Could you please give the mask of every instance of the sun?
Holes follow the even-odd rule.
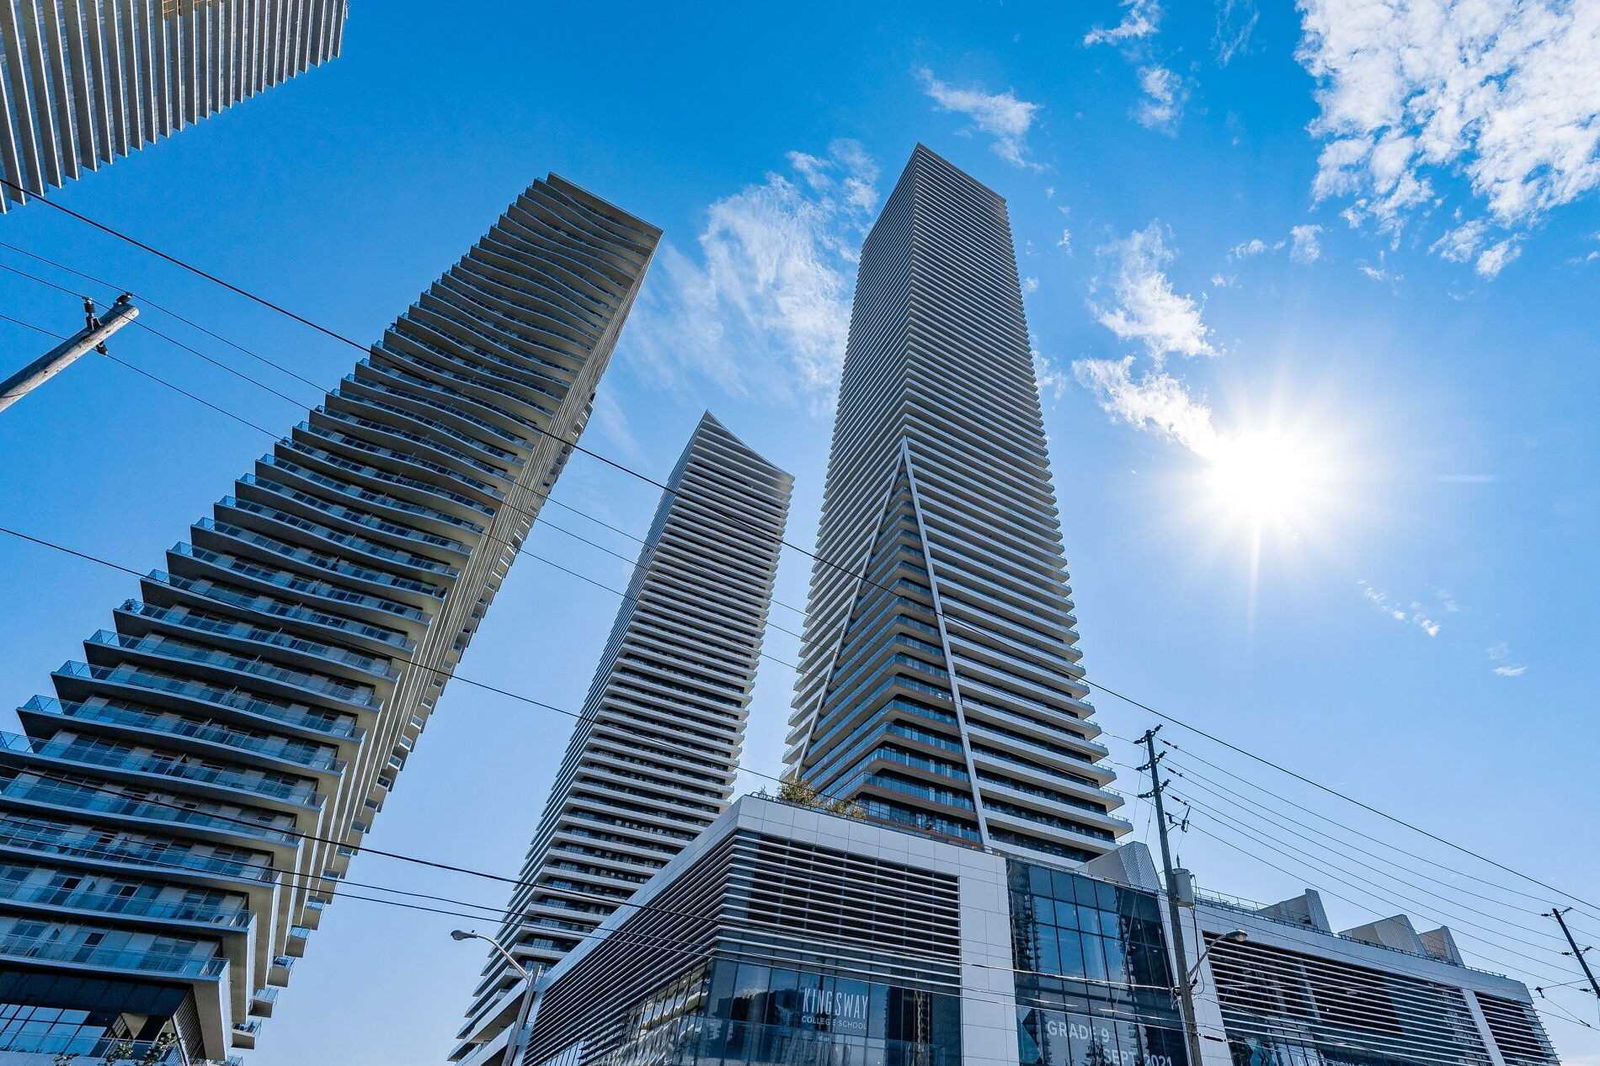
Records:
[[[1208,505],[1232,524],[1242,524],[1257,533],[1273,530],[1299,535],[1314,529],[1324,520],[1332,504],[1331,493],[1337,474],[1326,449],[1310,436],[1272,429],[1241,431],[1218,437],[1205,456],[1201,478]]]

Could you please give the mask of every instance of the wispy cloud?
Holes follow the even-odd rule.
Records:
[[[1518,239],[1548,211],[1582,198],[1600,187],[1600,79],[1600,11],[1594,4],[1539,0],[1484,4],[1450,0],[1300,0],[1304,32],[1297,57],[1317,81],[1316,99],[1321,112],[1310,128],[1323,144],[1313,195],[1349,199],[1348,220],[1393,231],[1451,196],[1435,188],[1436,179],[1459,173],[1488,214],[1482,225],[1459,226],[1433,247],[1441,255],[1464,263],[1470,259],[1480,276],[1492,278],[1520,254]]]
[[[925,66],[916,73],[926,94],[943,110],[964,115],[972,121],[975,127],[993,138],[991,148],[1004,160],[1020,167],[1039,169],[1038,165],[1028,160],[1026,139],[1042,105],[1020,99],[1009,89],[1002,92],[989,92],[980,87],[958,88],[938,78]]]
[[[823,405],[836,386],[847,335],[854,255],[877,200],[878,167],[856,142],[836,140],[824,155],[791,152],[788,172],[775,172],[710,206],[693,254],[670,244],[663,245],[624,342],[664,381],[678,385],[690,373],[706,376],[731,393],[742,394],[756,387],[809,395]]]
[[[1121,0],[1124,11],[1121,21],[1113,27],[1092,29],[1083,39],[1084,46],[1100,44],[1118,44],[1149,37],[1158,32],[1163,11],[1157,0]]]
[[[1415,626],[1430,638],[1437,637],[1442,630],[1442,625],[1432,617],[1433,610],[1413,599],[1409,604],[1394,599],[1386,592],[1375,587],[1365,579],[1358,579],[1357,584],[1364,599],[1393,620]]]
[[[1290,235],[1290,259],[1300,263],[1311,263],[1321,258],[1322,251],[1320,241],[1322,226],[1311,224],[1293,226]]]
[[[1166,67],[1158,65],[1148,65],[1138,71],[1141,96],[1133,111],[1134,120],[1146,128],[1171,135],[1176,133],[1189,92],[1182,78]]]
[[[1249,43],[1260,17],[1254,0],[1216,0],[1216,28],[1213,44],[1218,63],[1223,66],[1227,65],[1237,56],[1249,51]]]
[[[1152,222],[1144,229],[1097,249],[1104,270],[1091,305],[1098,321],[1122,340],[1143,348],[1143,363],[1132,353],[1119,359],[1083,359],[1072,363],[1074,376],[1113,418],[1187,447],[1203,457],[1215,454],[1219,438],[1208,404],[1192,395],[1185,383],[1164,369],[1168,356],[1198,357],[1219,355],[1196,300],[1173,287],[1166,271],[1177,255],[1169,244],[1170,234],[1160,222]]]
[[[1144,229],[1097,249],[1108,269],[1104,287],[1109,291],[1110,301],[1094,307],[1097,320],[1121,339],[1141,343],[1149,356],[1159,364],[1167,355],[1206,356],[1217,355],[1197,302],[1192,297],[1175,291],[1165,271],[1177,254],[1168,246],[1169,232],[1160,222],[1152,222]]]
[[[1524,675],[1529,667],[1524,663],[1512,662],[1512,655],[1508,644],[1502,640],[1488,647],[1487,654],[1489,661],[1493,664],[1492,671],[1495,675],[1506,678],[1515,678]]]
[[[1130,355],[1120,359],[1084,359],[1073,362],[1073,372],[1079,383],[1094,393],[1102,409],[1119,420],[1182,445],[1203,457],[1215,454],[1218,437],[1209,407],[1190,393],[1185,384],[1163,370],[1135,373],[1135,357]]]

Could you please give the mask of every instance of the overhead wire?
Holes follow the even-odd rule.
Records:
[[[1099,682],[1078,678],[1077,683],[1103,692],[1268,767],[1459,852],[1590,908],[1597,905],[1491,858],[1290,769]],[[365,353],[367,346],[281,306],[106,225],[63,206],[44,199],[51,206],[110,235],[144,249],[170,263],[213,282],[245,298],[280,313]],[[602,463],[670,494],[678,491],[663,482],[551,431],[533,426],[536,431]],[[821,565],[838,570],[857,581],[878,586],[893,594],[893,590],[870,578],[779,536],[775,540]],[[751,525],[742,516],[730,515],[735,520]]]

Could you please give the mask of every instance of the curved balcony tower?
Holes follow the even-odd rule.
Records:
[[[792,478],[744,444],[707,412],[696,428],[667,483],[531,846],[498,941],[535,974],[555,964],[727,809],[731,800],[791,496]],[[491,953],[451,1058],[484,1062],[501,1050],[526,987],[496,951]]]
[[[919,144],[864,243],[828,468],[801,665],[786,759],[792,774],[831,798],[854,801],[867,816],[1013,852],[1083,861],[1110,850],[1129,824],[1111,813],[1120,805],[1085,685],[1039,400],[1005,204],[1000,196]]]
[[[53,676],[55,695],[33,697],[18,711],[24,735],[0,735],[0,1051],[97,1058],[118,1040],[178,1039],[186,1060],[219,1060],[256,1043],[257,1033],[405,765],[446,683],[490,605],[582,428],[660,232],[554,175],[529,187],[470,251],[420,297],[325,400],[260,459],[142,582],[140,591]]]

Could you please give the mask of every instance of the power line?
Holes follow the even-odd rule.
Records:
[[[1440,836],[1420,826],[1314,780],[1103,684],[1078,677],[1077,683],[1106,693],[1133,706],[1382,818],[1573,901],[1594,909],[1597,905]],[[40,197],[45,203],[93,227],[136,246],[265,307],[272,309],[367,354],[367,346],[253,293],[100,222]],[[676,490],[649,475],[541,427],[529,427],[544,436],[667,493],[678,494]],[[791,548],[820,565],[840,571],[855,580],[869,584],[895,595],[893,588],[791,542],[780,534],[775,538],[780,545]],[[737,514],[727,516],[765,536],[769,532]],[[928,609],[939,615],[936,607]]]
[[[1207,784],[1207,779],[1191,770],[1184,770],[1169,763],[1169,772],[1210,794],[1220,802],[1232,805],[1250,815],[1286,831],[1302,839],[1308,838],[1285,825],[1266,808],[1220,785]],[[1472,912],[1504,923],[1509,926],[1558,942],[1560,938],[1548,930],[1509,921],[1434,892],[1421,885],[1398,877],[1386,870],[1355,858],[1348,852],[1325,844],[1321,846],[1341,857],[1407,886],[1455,905],[1465,907]],[[1328,841],[1344,844],[1359,854],[1385,861],[1383,856],[1336,839],[1302,822],[1281,815],[1290,824]],[[1450,887],[1479,899],[1509,907],[1515,905],[1462,888]],[[1395,864],[1394,868],[1421,877],[1430,877],[1426,872]]]
[[[1504,892],[1544,904],[1544,897],[1530,893],[1453,868],[1410,851],[1341,822],[1262,785],[1200,755],[1192,750],[1182,749],[1168,741],[1163,742],[1179,752],[1185,760],[1194,760],[1279,802],[1290,806],[1356,837],[1366,840],[1410,858],[1414,858],[1446,871],[1493,887]],[[1200,776],[1191,767],[1187,772],[1193,776]],[[1495,901],[1490,897],[1479,897],[1511,906],[1503,901]],[[1459,890],[1476,895],[1465,888]]]

